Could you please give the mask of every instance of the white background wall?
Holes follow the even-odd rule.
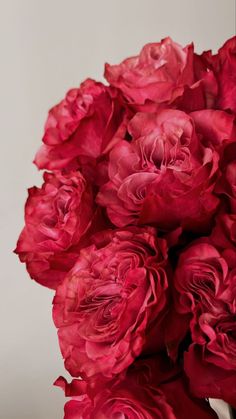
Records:
[[[48,0],[0,0],[0,71],[1,171],[0,180],[2,184],[0,191],[1,202],[0,215],[1,246],[0,351],[0,419],[59,419],[63,417],[64,396],[60,390],[52,386],[53,381],[63,372],[63,364],[58,348],[56,332],[51,319],[51,308],[52,292],[39,286],[28,278],[25,268],[12,253],[18,235],[23,225],[23,207],[26,196],[26,188],[35,184],[40,185],[42,177],[31,162],[39,145],[48,108],[61,99],[68,88],[77,86],[87,75],[101,80],[104,62],[116,63],[127,56],[137,53],[146,42],[157,41],[168,35],[178,42],[185,44],[194,40],[197,51],[212,48],[216,50],[224,41],[235,33],[235,0]]]

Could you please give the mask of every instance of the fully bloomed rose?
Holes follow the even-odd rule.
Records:
[[[208,419],[217,417],[206,401],[197,399],[190,395],[187,384],[182,374],[176,374],[176,368],[166,368],[166,362],[165,358],[157,357],[157,362],[155,358],[151,358],[134,363],[124,376],[126,377],[116,377],[110,384],[110,385],[100,389],[97,393],[91,395],[86,387],[86,383],[80,380],[73,380],[71,384],[67,384],[65,380],[61,377],[57,380],[55,384],[63,388],[67,397],[73,397],[65,406],[65,419],[88,419],[92,418],[97,419],[115,419],[119,417],[133,419],[185,419],[190,416],[193,419]]]
[[[181,111],[167,109],[156,113],[137,113],[128,126],[128,132],[132,139],[131,142],[121,140],[114,148],[110,154],[109,171],[110,181],[101,188],[97,198],[98,204],[106,207],[109,218],[116,226],[120,227],[131,224],[155,224],[159,229],[168,231],[180,226],[186,230],[204,232],[208,230],[212,217],[216,210],[219,200],[213,193],[218,169],[218,155],[212,144],[206,146],[201,141],[204,135],[196,135],[194,120],[188,115]]]
[[[36,155],[35,162],[38,168],[52,170],[66,168],[79,168],[86,173],[96,169],[93,168],[100,156],[112,146],[111,141],[123,118],[124,108],[121,103],[120,96],[117,92],[116,89],[90,79],[87,79],[79,88],[75,88],[70,90],[62,101],[50,110],[45,126],[45,132],[43,138],[43,144]]]
[[[21,261],[26,263],[27,269],[31,277],[41,284],[54,289],[59,284],[66,274],[72,267],[78,256],[78,250],[76,247],[88,229],[91,223],[94,211],[93,195],[91,189],[80,172],[74,171],[66,174],[58,173],[53,174],[48,172],[44,173],[44,183],[41,188],[35,187],[30,188],[28,197],[25,208],[25,226],[19,238],[15,252],[18,254]]]
[[[102,232],[97,235],[92,246],[83,249],[75,265],[58,288],[54,300],[53,316],[55,324],[58,329],[59,342],[65,362],[65,366],[72,376],[92,377],[99,373],[108,378],[112,378],[116,374],[126,369],[144,349],[148,352],[154,352],[163,345],[162,321],[166,309],[169,267],[167,261],[167,250],[166,241],[156,237],[156,231],[151,228],[133,228],[123,230]]]
[[[194,394],[198,397],[204,397],[221,398],[236,407],[236,306],[235,302],[236,288],[236,262],[234,268],[229,267],[227,261],[209,241],[202,241],[192,245],[181,254],[174,278],[174,285],[176,292],[176,310],[184,316],[189,316],[192,343],[184,357],[184,368],[190,380],[190,386]]]
[[[211,106],[213,100],[217,92],[217,87],[213,72],[197,65],[195,70],[195,63],[193,51],[193,45],[188,45],[184,48],[167,37],[159,43],[151,43],[144,46],[138,56],[131,57],[125,60],[120,65],[112,65],[106,64],[105,69],[105,77],[111,85],[120,89],[125,97],[128,103],[138,110],[141,107],[177,106],[181,109],[194,110],[200,109]]]

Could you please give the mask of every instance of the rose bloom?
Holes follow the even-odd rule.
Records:
[[[128,126],[128,132],[132,139],[131,142],[121,140],[110,153],[109,172],[110,181],[101,188],[97,198],[98,204],[106,207],[109,218],[116,226],[121,227],[130,224],[153,224],[162,230],[167,231],[180,227],[192,231],[208,231],[211,219],[215,212],[219,201],[213,193],[218,169],[218,154],[213,147],[206,147],[201,142],[201,138],[195,132],[194,122],[190,116],[181,111],[167,109],[156,113],[138,113],[130,122]]]
[[[214,244],[216,246],[221,250],[222,255],[227,262],[230,267],[234,267],[236,258],[236,214],[228,214],[222,213],[216,218],[216,222],[211,234],[211,240]]]
[[[194,63],[193,45],[188,45],[184,48],[167,37],[159,43],[151,43],[144,46],[139,55],[125,59],[120,65],[112,65],[106,64],[105,69],[105,77],[111,85],[120,89],[125,97],[128,103],[138,110],[142,106],[149,107],[154,105],[158,106],[169,105],[189,110],[193,110],[200,109],[211,106],[214,95],[217,93],[217,87],[213,72],[198,65],[195,72]]]
[[[202,143],[205,147],[209,147],[217,150],[221,154],[219,155],[226,153],[225,149],[228,147],[233,147],[233,144],[235,144],[236,134],[235,117],[232,115],[224,111],[211,109],[203,109],[205,110],[195,111],[190,114],[194,122],[196,131],[200,138]],[[223,156],[221,160],[224,160]]]
[[[54,300],[53,318],[58,331],[59,341],[66,368],[73,376],[91,377],[101,372],[108,379],[126,369],[142,351],[152,352],[163,346],[162,322],[166,307],[169,268],[167,262],[167,250],[166,241],[156,237],[156,231],[151,228],[137,228],[133,227],[125,230],[101,232],[97,234],[93,245],[82,250],[77,262],[57,290]]]
[[[26,263],[27,269],[31,277],[41,284],[54,289],[62,280],[67,272],[70,270],[78,256],[78,249],[75,248],[88,229],[91,223],[94,211],[93,195],[89,186],[86,182],[81,173],[75,171],[65,174],[59,173],[44,173],[44,183],[41,188],[33,187],[29,189],[29,195],[25,207],[25,226],[19,237],[15,252],[18,254],[21,261]]]
[[[127,379],[118,385],[114,385],[110,388],[105,389],[101,392],[93,399],[91,399],[85,395],[74,398],[65,404],[65,419],[88,419],[92,418],[97,419],[115,419],[121,417],[132,419],[151,419],[155,418],[160,419],[178,419],[172,408],[167,402],[163,393],[158,389],[145,387],[135,382],[131,379]],[[207,419],[215,416],[207,415],[209,416],[203,416]]]
[[[206,401],[197,399],[191,396],[184,378],[181,373],[176,374],[176,368],[166,368],[166,360],[161,357],[151,358],[133,364],[124,377],[117,377],[109,384],[93,395],[88,392],[84,382],[80,380],[73,380],[71,384],[67,384],[65,380],[61,377],[57,380],[55,384],[63,388],[66,395],[73,398],[65,404],[65,419],[87,419],[91,418],[98,419],[125,417],[131,419],[151,419],[155,418],[164,419],[185,419],[190,416],[193,419],[204,419],[217,418],[217,416]]]
[[[184,315],[189,315],[192,343],[184,357],[184,368],[190,380],[190,388],[197,397],[204,397],[221,398],[236,407],[236,307],[235,303],[236,287],[236,263],[233,269],[229,268],[227,262],[210,242],[203,242],[199,241],[191,246],[181,254],[174,278],[174,286],[176,290],[176,310]]]
[[[35,162],[38,168],[52,170],[66,168],[79,168],[86,172],[96,163],[96,159],[111,147],[111,141],[123,118],[124,109],[121,103],[120,96],[115,89],[104,85],[91,79],[87,79],[81,84],[80,88],[75,88],[70,90],[62,101],[50,110],[45,126],[45,132],[43,138],[43,144],[36,155]]]
[[[236,143],[235,138],[236,140],[236,134],[233,141],[225,144],[221,154],[221,159],[220,163],[221,169],[221,176],[216,184],[215,191],[221,198],[224,197],[228,204],[229,208],[229,212],[236,214]]]
[[[230,39],[226,41],[224,45],[220,48],[217,54],[213,55],[211,51],[204,52],[200,57],[200,59],[205,66],[209,71],[213,71],[218,84],[218,95],[215,106],[219,109],[228,110],[236,114],[236,99],[235,101],[236,94],[236,35]]]

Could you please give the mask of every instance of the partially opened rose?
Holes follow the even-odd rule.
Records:
[[[119,418],[140,419],[175,419],[180,418],[185,419],[184,416],[176,416],[170,404],[168,404],[162,391],[157,388],[145,386],[145,388],[141,383],[137,383],[134,377],[128,377],[122,382],[117,384],[113,384],[110,388],[108,387],[96,395],[95,399],[90,399],[87,395],[75,397],[65,405],[65,414],[64,419],[115,419]],[[214,418],[214,415],[204,415],[204,419]]]
[[[193,46],[189,45],[183,48],[178,44],[174,42],[169,37],[164,39],[159,43],[152,43],[145,45],[138,56],[132,57],[125,60],[119,65],[112,65],[106,64],[105,71],[105,76],[110,84],[121,89],[129,102],[136,104],[143,104],[148,100],[158,103],[170,103],[183,92],[183,86],[193,84]]]
[[[101,388],[94,394],[90,394],[90,392],[86,387],[86,383],[80,380],[73,380],[70,385],[61,377],[54,383],[62,388],[66,395],[73,398],[65,404],[65,419],[73,419],[108,418],[115,419],[119,417],[133,419],[152,419],[156,418],[163,419],[185,419],[190,416],[193,419],[203,419],[218,418],[206,401],[198,399],[192,396],[188,389],[187,383],[183,374],[174,367],[168,366],[165,358],[161,356],[150,358],[136,362],[129,368],[124,377],[117,376],[107,387]]]
[[[203,62],[208,69],[208,71],[213,71],[218,84],[218,95],[216,103],[216,108],[227,110],[231,112],[236,113],[236,99],[235,101],[236,93],[236,35],[230,39],[226,41],[222,47],[219,50],[217,54],[213,55],[211,51],[204,52],[200,57]]]
[[[119,95],[115,89],[104,85],[91,79],[87,79],[81,84],[80,88],[75,88],[70,90],[62,101],[50,110],[45,126],[45,131],[43,139],[43,144],[36,155],[35,160],[36,165],[41,169],[47,169],[52,170],[64,168],[79,168],[86,173],[96,162],[101,156],[105,150],[109,150],[110,143],[123,118],[124,110]]]
[[[235,303],[236,287],[236,268],[231,269],[228,264],[215,247],[206,241],[193,244],[181,254],[174,278],[174,286],[177,292],[175,302],[177,311],[189,316],[191,335],[193,342],[184,357],[184,367],[190,380],[190,387],[196,396],[201,397],[221,398],[235,406],[236,384],[236,307]],[[197,374],[197,370],[202,372]]]
[[[186,230],[204,232],[209,229],[211,219],[215,212],[219,201],[213,192],[217,175],[218,163],[218,155],[214,148],[205,146],[201,142],[201,138],[196,134],[194,123],[190,116],[183,112],[175,110],[163,110],[156,113],[137,113],[128,125],[128,132],[132,139],[131,143],[121,140],[114,148],[110,154],[109,171],[110,181],[101,188],[97,198],[98,204],[106,207],[108,215],[112,222],[119,227],[131,224],[155,224],[159,229],[168,231],[180,226]]]
[[[219,56],[218,63],[216,70],[216,77],[219,83],[219,94],[218,105],[220,108],[230,110],[236,113],[236,58],[236,35],[230,39],[220,48],[218,58]]]
[[[25,226],[19,238],[15,252],[18,254],[21,261],[26,263],[27,269],[31,277],[41,284],[54,289],[61,281],[74,264],[78,256],[78,249],[74,248],[79,244],[81,239],[88,229],[91,224],[94,211],[93,195],[91,188],[86,182],[81,173],[75,171],[64,174],[58,172],[54,174],[45,172],[44,177],[44,183],[41,188],[35,187],[30,188],[28,197],[25,208]]]
[[[216,223],[212,231],[211,236],[211,240],[216,247],[220,249],[222,255],[227,262],[230,267],[235,267],[236,255],[236,214],[229,214],[221,213],[216,219]]]
[[[193,43],[184,47],[175,42],[169,36],[160,42],[146,44],[142,49],[139,55],[128,58],[118,65],[112,65],[106,64],[105,69],[105,77],[111,85],[120,89],[129,104],[136,110],[144,109],[151,109],[168,106],[191,111],[211,106],[215,99],[217,92],[217,84],[213,72],[198,63],[194,57],[193,48]]]
[[[220,197],[225,199],[229,206],[228,212],[236,214],[236,134],[234,137],[234,141],[225,144],[225,146],[222,151],[221,159],[220,163],[221,171],[221,175],[216,185],[215,191]]]
[[[75,265],[58,288],[54,300],[53,316],[55,324],[59,329],[58,333],[61,350],[65,361],[65,367],[73,376],[91,377],[101,372],[108,379],[126,369],[141,352],[145,349],[148,353],[157,351],[163,344],[162,318],[165,314],[167,298],[168,278],[169,270],[167,260],[167,248],[165,240],[156,237],[156,231],[151,228],[130,228],[124,230],[99,233],[93,245],[82,250]]]
[[[235,117],[227,112],[219,110],[208,109],[204,109],[199,111],[191,112],[190,114],[195,124],[195,128],[198,135],[200,139],[202,144],[206,147],[210,147],[214,150],[216,149],[221,155],[223,153],[222,160],[224,160],[224,154],[227,151],[222,151],[228,147],[233,147],[233,142],[235,145],[236,136],[236,132]]]

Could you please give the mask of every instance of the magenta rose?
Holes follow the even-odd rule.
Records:
[[[131,224],[155,224],[159,229],[168,231],[180,227],[192,231],[204,232],[208,230],[210,221],[216,210],[219,201],[213,193],[218,169],[218,154],[214,149],[203,145],[200,138],[196,133],[194,123],[190,116],[181,111],[167,109],[156,113],[138,113],[130,122],[128,126],[128,133],[133,138],[131,142],[121,141],[116,145],[110,154],[109,173],[110,181],[101,188],[97,198],[98,204],[106,207],[109,218],[116,226],[121,227]]]
[[[184,48],[167,37],[159,43],[151,43],[144,46],[138,56],[128,58],[118,65],[112,65],[106,64],[105,69],[105,77],[111,85],[120,89],[128,102],[136,109],[144,108],[162,107],[167,105],[190,111],[200,109],[211,106],[217,91],[217,86],[213,72],[199,66],[195,61],[193,51],[193,45],[188,45]]]
[[[235,406],[236,386],[236,310],[235,302],[236,288],[236,268],[231,269],[216,248],[207,241],[199,242],[192,245],[181,254],[174,278],[174,286],[176,290],[176,297],[175,301],[176,311],[189,316],[192,343],[184,357],[184,368],[190,380],[190,386],[194,394],[198,397],[206,397],[221,398]]]
[[[151,228],[134,228],[124,230],[101,232],[94,239],[94,244],[82,250],[76,263],[57,290],[54,300],[53,318],[58,331],[59,341],[66,368],[73,376],[91,377],[100,373],[108,379],[126,369],[142,351],[149,353],[158,350],[163,344],[162,323],[166,308],[169,268],[167,262],[167,248],[165,240],[156,237],[156,231]]]
[[[81,174],[75,171],[64,174],[59,172],[54,174],[48,173],[44,173],[44,183],[41,188],[35,187],[30,188],[28,197],[25,208],[25,226],[20,235],[15,252],[18,254],[21,261],[26,263],[27,269],[31,277],[41,284],[54,289],[62,280],[67,272],[70,270],[78,256],[78,249],[76,249],[81,239],[88,229],[91,223],[94,211],[94,207],[92,191]]]
[[[89,79],[88,79],[79,86],[81,87],[72,89],[67,93],[65,98],[57,105],[50,110],[47,121],[45,125],[45,131],[43,139],[43,144],[36,155],[35,162],[38,168],[52,170],[65,168],[79,168],[86,172],[93,169],[97,159],[112,146],[111,141],[114,135],[123,119],[124,109],[121,103],[120,96],[115,89]]]

